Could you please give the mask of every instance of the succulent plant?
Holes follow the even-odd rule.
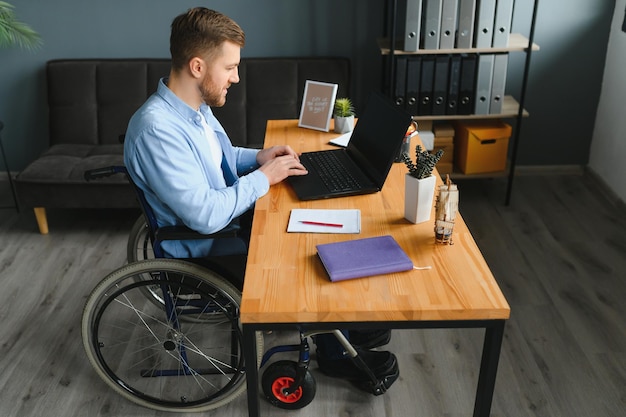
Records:
[[[415,162],[412,161],[410,156],[405,151],[402,155],[402,159],[409,171],[410,175],[418,179],[423,179],[432,175],[432,172],[436,164],[440,159],[444,153],[443,149],[439,149],[436,153],[431,153],[426,150],[422,150],[421,145],[417,144],[416,147],[416,158]]]
[[[348,117],[356,115],[354,109],[352,102],[349,98],[336,98],[334,105],[334,110],[333,114],[337,117]]]

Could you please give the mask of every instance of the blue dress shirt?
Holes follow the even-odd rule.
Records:
[[[167,86],[165,77],[159,81],[158,89],[137,111],[130,120],[126,134],[124,148],[124,161],[131,178],[144,192],[148,203],[155,213],[159,226],[184,225],[200,233],[212,233],[218,231],[252,207],[259,198],[269,191],[269,183],[266,176],[258,170],[256,157],[259,150],[233,146],[223,128],[205,103],[199,109],[220,143],[223,153],[221,166],[216,166],[210,155],[210,149],[200,114],[176,96]],[[180,258],[205,256],[211,254],[212,240],[189,240],[164,242],[163,248],[168,256]]]

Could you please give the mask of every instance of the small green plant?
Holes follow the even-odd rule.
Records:
[[[348,117],[356,115],[354,109],[352,102],[349,98],[336,98],[334,105],[334,113],[333,113],[335,117]]]
[[[444,153],[443,149],[439,149],[436,153],[432,154],[426,150],[422,150],[421,145],[416,145],[416,159],[415,164],[411,159],[408,153],[404,152],[402,155],[402,159],[409,171],[410,175],[418,179],[423,179],[432,175],[432,172],[436,164],[440,159]]]

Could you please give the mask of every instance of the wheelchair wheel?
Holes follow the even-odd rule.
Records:
[[[161,411],[201,412],[216,408],[231,401],[244,391],[246,386],[242,336],[239,321],[240,292],[223,278],[206,269],[184,261],[167,259],[156,259],[129,264],[111,273],[99,283],[88,298],[82,317],[82,339],[88,358],[100,377],[114,390],[136,404]],[[163,293],[164,304],[156,303],[145,295],[148,287],[158,286]],[[260,331],[257,335],[257,367],[263,352],[263,337]],[[144,280],[145,276],[152,276],[151,280]]]
[[[129,264],[134,262],[151,259],[155,259],[152,243],[150,239],[149,228],[142,213],[132,226],[127,243],[127,261]],[[142,287],[146,296],[151,298],[156,303],[163,305],[163,300],[159,285]],[[150,274],[146,274],[137,277],[143,280],[151,280]]]
[[[150,239],[148,226],[143,215],[140,215],[133,225],[130,232],[127,244],[127,259],[128,263],[132,263],[141,260],[153,259],[155,258]]]
[[[293,410],[302,408],[309,404],[314,398],[316,393],[316,382],[311,373],[307,370],[303,381],[300,387],[294,393],[288,394],[284,391],[293,385],[296,377],[297,367],[297,363],[292,361],[284,360],[271,363],[262,375],[262,388],[265,395],[269,402],[273,405],[280,408]]]

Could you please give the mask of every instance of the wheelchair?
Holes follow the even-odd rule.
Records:
[[[235,222],[215,234],[203,235],[184,227],[158,227],[156,219],[141,190],[134,184],[123,165],[85,171],[85,179],[91,180],[116,174],[125,174],[135,191],[143,213],[132,226],[127,245],[127,264],[107,275],[94,289],[87,299],[82,316],[82,340],[89,360],[99,376],[115,391],[136,404],[156,410],[172,412],[202,412],[217,408],[233,400],[244,391],[246,383],[242,336],[239,320],[239,308],[241,300],[241,283],[217,262],[199,266],[191,260],[167,259],[160,245],[165,240],[234,238],[238,236],[239,226]],[[309,370],[310,359],[308,339],[322,333],[333,333],[351,358],[370,378],[361,385],[375,395],[382,395],[389,387],[387,378],[378,379],[358,355],[354,348],[339,330],[300,332],[300,343],[276,346],[264,353],[264,338],[262,332],[256,332],[257,366],[266,368],[262,375],[261,386],[266,399],[276,407],[293,410],[305,407],[315,398],[316,382]],[[267,365],[273,356],[285,352],[298,352],[298,361],[279,360]]]
[[[238,227],[235,223],[214,234],[203,235],[182,227],[157,227],[156,220],[140,189],[133,184],[143,213],[141,227],[130,237],[142,240],[144,252],[128,258],[130,262],[106,276],[91,292],[84,307],[81,326],[83,345],[89,360],[98,375],[115,391],[136,404],[156,410],[172,412],[202,412],[219,407],[233,400],[245,390],[245,365],[243,355],[243,339],[239,321],[241,289],[232,283],[237,281],[189,260],[164,258],[161,243],[166,240],[195,239],[216,239],[237,237]],[[116,174],[127,174],[125,167],[110,167],[85,172],[85,176],[88,180]],[[256,340],[260,363],[263,350],[263,336],[259,331]]]

